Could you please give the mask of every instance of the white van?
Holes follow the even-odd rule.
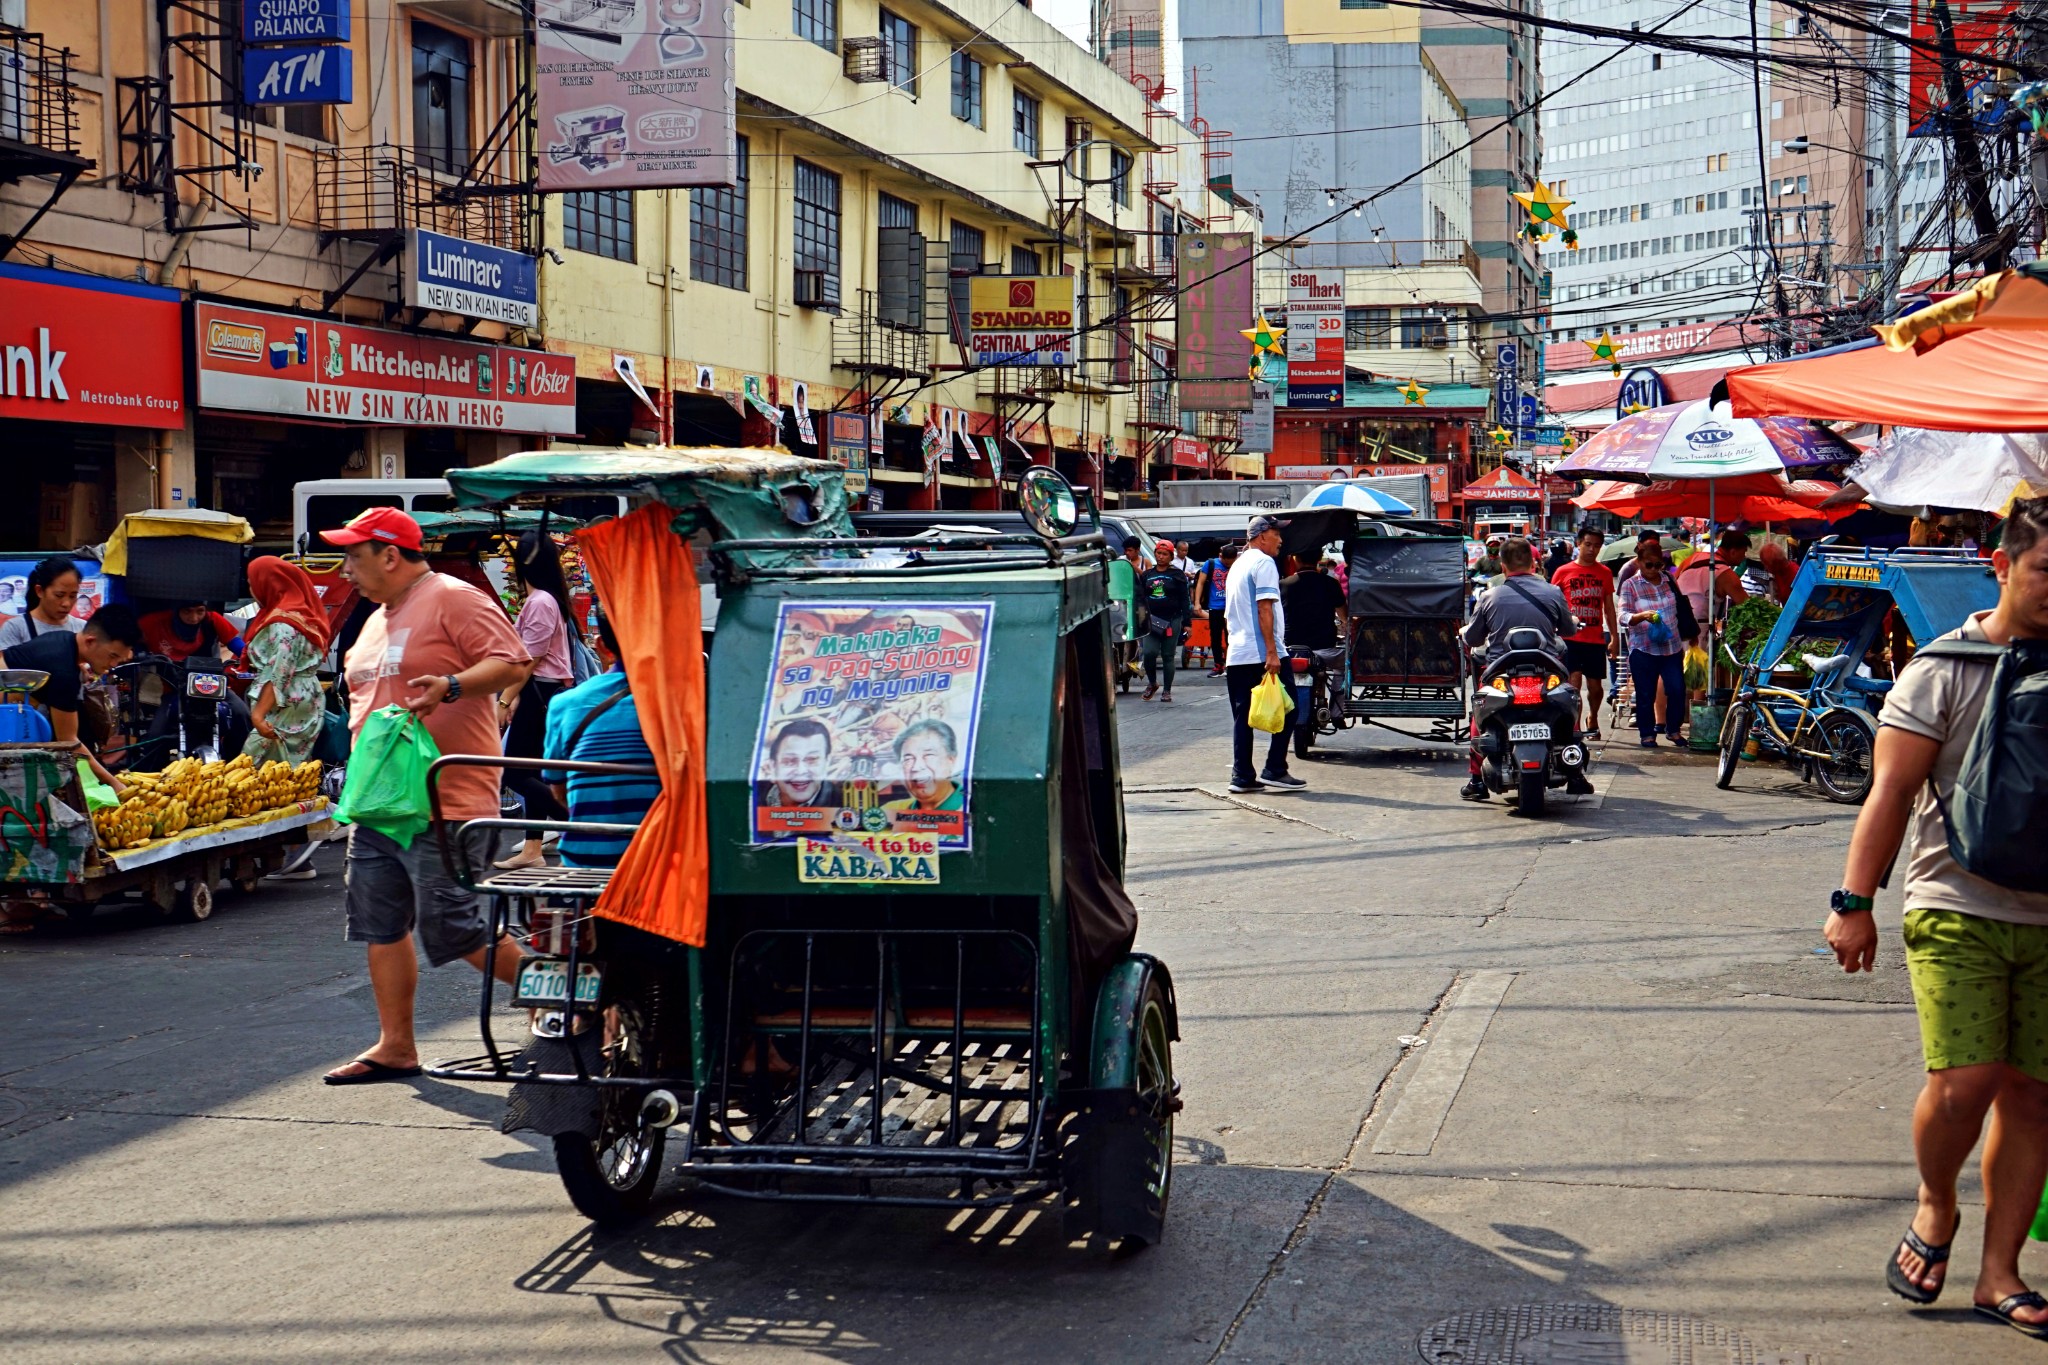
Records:
[[[317,539],[321,531],[338,528],[362,512],[374,507],[395,507],[411,512],[423,511],[442,512],[455,510],[451,487],[445,479],[367,479],[341,478],[299,482],[293,486],[293,549],[299,553],[319,553],[330,548]]]

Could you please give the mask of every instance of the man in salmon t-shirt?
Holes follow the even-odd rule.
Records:
[[[397,508],[374,508],[322,538],[346,549],[345,571],[363,597],[378,604],[344,658],[352,732],[358,733],[372,712],[395,703],[419,714],[442,754],[501,755],[495,694],[521,683],[534,664],[503,609],[489,594],[427,566],[419,524]],[[405,847],[378,831],[354,825],[349,832],[345,896],[348,940],[365,943],[381,1033],[376,1045],[323,1078],[336,1086],[394,1080],[421,1074],[412,1018],[419,966],[410,937],[416,932],[430,964],[439,967],[460,957],[481,969],[489,939],[489,921],[476,897],[449,878],[440,853],[441,826],[431,827]],[[500,768],[455,765],[438,780],[441,813],[449,823],[500,816]],[[487,867],[497,854],[497,832],[484,829],[467,835],[465,851],[470,867]],[[499,942],[495,972],[509,983],[516,975],[521,950],[508,935]]]
[[[1600,740],[1599,709],[1603,695],[1607,658],[1619,656],[1619,636],[1614,599],[1616,585],[1612,572],[1598,559],[1605,540],[1601,531],[1588,529],[1579,532],[1576,557],[1554,571],[1551,582],[1562,591],[1581,629],[1564,639],[1572,684],[1579,688],[1588,708],[1584,736],[1587,740]]]

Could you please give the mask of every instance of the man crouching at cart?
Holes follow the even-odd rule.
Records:
[[[521,683],[534,664],[503,610],[483,591],[428,568],[419,524],[398,509],[376,507],[322,538],[346,549],[345,571],[363,597],[379,604],[344,659],[352,731],[358,733],[374,710],[399,704],[420,716],[442,754],[501,755],[495,695]],[[477,897],[450,878],[440,853],[441,825],[428,828],[407,846],[360,824],[349,829],[345,891],[348,941],[365,943],[381,1034],[373,1047],[323,1077],[329,1085],[347,1085],[399,1080],[422,1074],[413,1026],[418,974],[414,932],[432,967],[463,959],[482,970],[489,939],[489,921]],[[500,815],[499,769],[458,765],[445,770],[438,783],[446,824]],[[464,836],[464,854],[472,867],[488,866],[496,854],[497,832],[479,829]],[[505,935],[497,945],[496,976],[513,982],[522,956],[516,941]]]

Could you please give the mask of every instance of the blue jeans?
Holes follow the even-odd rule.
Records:
[[[1660,681],[1666,698],[1666,734],[1675,741],[1681,737],[1679,731],[1686,715],[1686,698],[1683,679],[1683,654],[1659,655],[1631,648],[1628,658],[1635,693],[1637,728],[1641,739],[1648,741],[1656,736],[1655,694]]]

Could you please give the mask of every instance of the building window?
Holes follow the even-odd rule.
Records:
[[[1039,269],[1039,262],[1036,252],[1030,248],[1022,246],[1013,246],[1011,250],[1010,273],[1017,276],[1037,276]]]
[[[1661,70],[1662,64],[1662,54],[1651,54],[1650,69],[1654,71]]]
[[[1385,348],[1391,345],[1391,314],[1388,308],[1348,307],[1345,311],[1345,349]]]
[[[631,190],[574,192],[563,195],[564,242],[569,249],[629,262],[635,259],[633,198]]]
[[[915,97],[917,92],[918,62],[918,29],[913,23],[883,8],[880,12],[880,31],[888,65],[888,79],[893,86]]]
[[[793,28],[797,36],[830,50],[838,50],[838,11],[837,0],[793,0]]]
[[[1423,348],[1448,344],[1448,331],[1445,319],[1432,308],[1402,308],[1400,316],[1400,346],[1404,348]]]
[[[955,221],[951,226],[948,247],[949,303],[953,335],[962,346],[966,344],[966,324],[970,308],[969,295],[969,279],[981,271],[985,253],[986,236],[982,230]]]
[[[1134,160],[1129,153],[1117,148],[1111,148],[1109,157],[1110,175],[1109,185],[1112,200],[1120,206],[1129,207],[1131,203],[1131,173]]]
[[[1020,89],[1013,92],[1013,147],[1031,158],[1038,158],[1040,151],[1040,127],[1041,101]]]
[[[795,301],[803,306],[830,307],[838,304],[841,251],[840,176],[799,159],[794,164],[794,267],[796,279]]]
[[[954,51],[951,62],[951,96],[953,117],[978,128],[983,126],[983,104],[984,70],[983,65],[962,51]]]
[[[1386,7],[1385,0],[1340,0],[1340,9],[1347,10],[1359,10],[1382,9]]]
[[[914,231],[917,226],[917,205],[885,192],[878,193],[877,226],[881,228],[902,228]]]
[[[736,138],[735,182],[730,188],[696,188],[690,191],[691,279],[738,290],[749,289],[747,261],[749,165],[747,137]]]
[[[413,80],[413,131],[415,152],[420,161],[436,170],[463,171],[470,162],[470,93],[471,49],[467,39],[416,19],[410,24]]]

